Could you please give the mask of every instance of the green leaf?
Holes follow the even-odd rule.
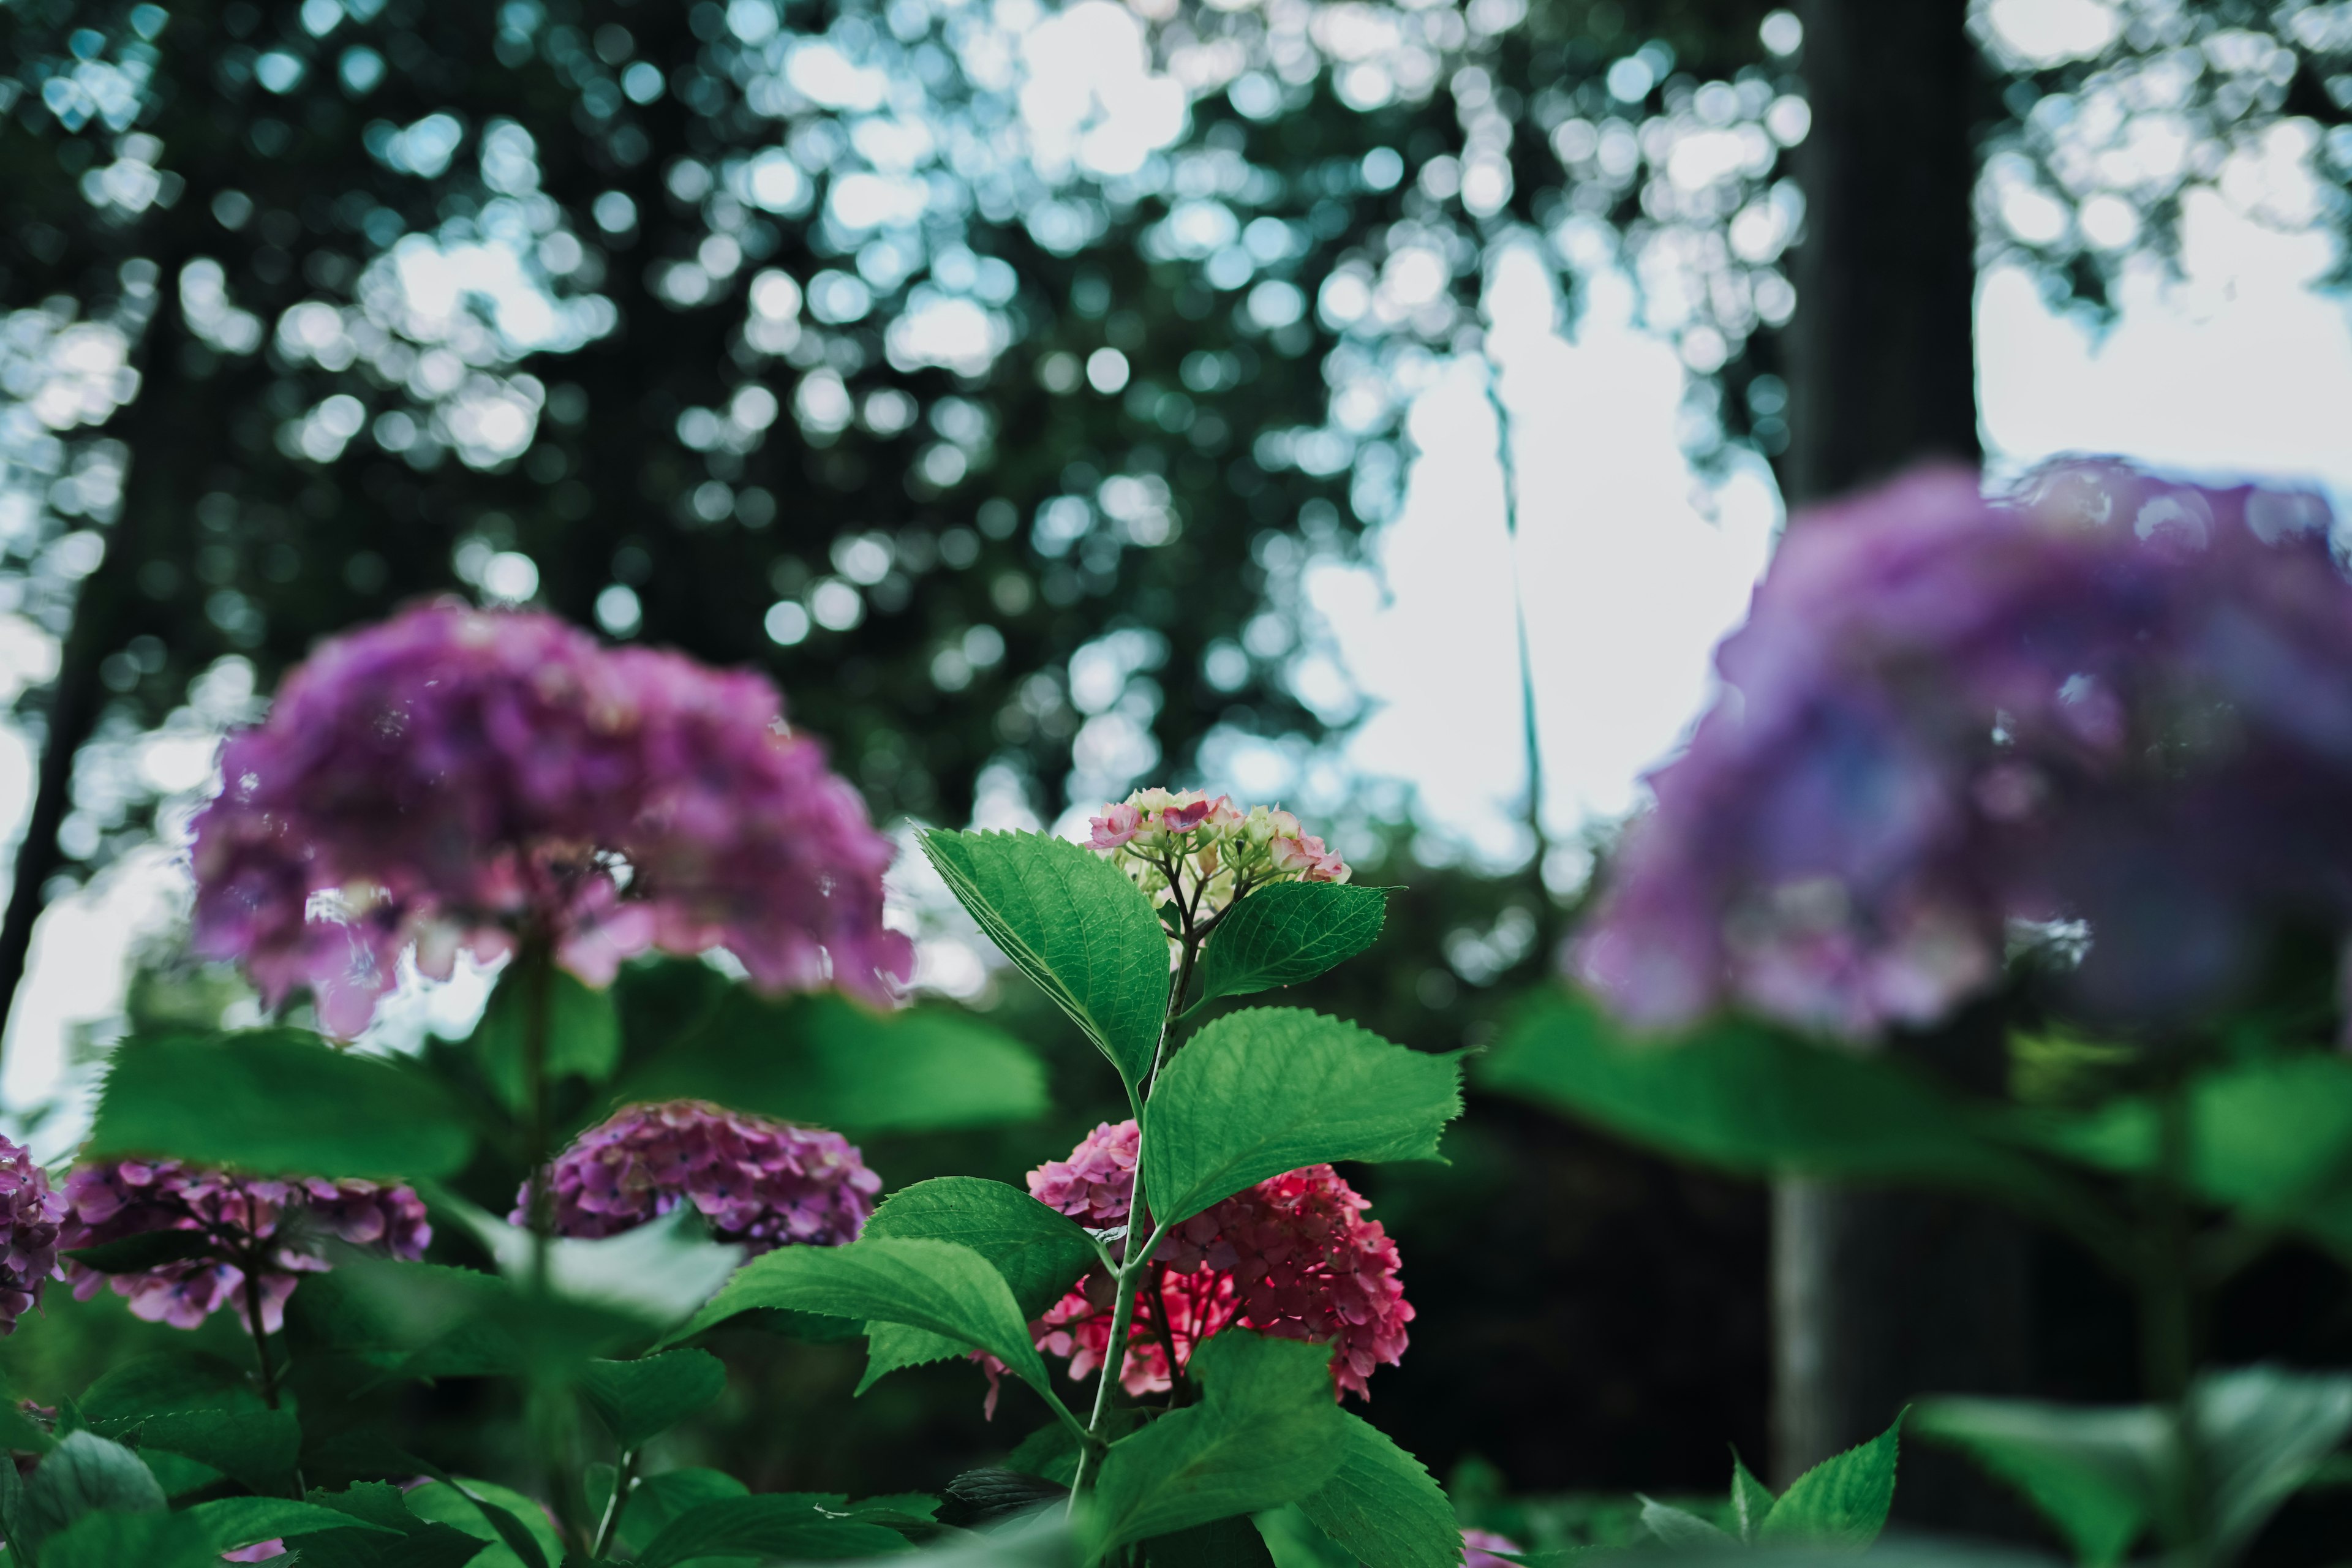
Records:
[[[1254,1519],[1277,1568],[1357,1568],[1358,1560],[1353,1553],[1339,1546],[1313,1523],[1297,1504],[1260,1512]]]
[[[1140,1544],[1141,1560],[1150,1568],[1275,1568],[1274,1560],[1255,1522],[1247,1516],[1234,1516],[1151,1539]]]
[[[1464,1560],[1463,1542],[1455,1510],[1444,1491],[1416,1458],[1360,1416],[1341,1413],[1339,1469],[1327,1483],[1299,1500],[1298,1506],[1321,1531],[1368,1568],[1453,1568]]]
[[[66,1436],[43,1459],[26,1486],[22,1524],[26,1540],[37,1548],[46,1540],[89,1513],[130,1514],[164,1511],[168,1504],[160,1485],[133,1451],[119,1443],[83,1429]]]
[[[1769,1512],[1776,1500],[1772,1492],[1749,1471],[1735,1450],[1731,1493],[1732,1510],[1739,1538],[1745,1543],[1755,1544],[1764,1519]]]
[[[455,1173],[469,1158],[473,1142],[465,1115],[442,1089],[417,1071],[339,1049],[299,1030],[277,1029],[215,1035],[127,1039],[114,1051],[84,1159],[171,1156],[259,1173],[414,1179]]]
[[[875,1210],[863,1234],[866,1238],[917,1237],[957,1243],[982,1255],[1002,1274],[1024,1316],[1034,1317],[1063,1295],[1098,1260],[1094,1243],[1075,1221],[1008,1184],[971,1177],[944,1177],[919,1183],[891,1194]]]
[[[728,1499],[706,1503],[679,1515],[648,1542],[637,1558],[639,1568],[668,1568],[690,1559],[708,1555],[824,1561],[877,1556],[906,1551],[905,1537],[881,1524],[830,1516],[821,1508],[836,1500],[816,1494],[769,1494]]]
[[[1150,1207],[1162,1224],[1179,1223],[1222,1199],[1269,1177],[1322,1162],[1438,1159],[1438,1140],[1445,1123],[1461,1111],[1459,1053],[1428,1055],[1393,1044],[1352,1025],[1304,1010],[1261,1008],[1228,1015],[1209,1024],[1166,1065],[1145,1112],[1143,1159]]]
[[[2352,1428],[2352,1376],[2297,1373],[2282,1367],[2263,1365],[2201,1376],[2189,1395],[2192,1427],[2198,1440],[2200,1472],[2210,1490],[2209,1517],[2221,1560],[2226,1560],[2249,1542],[2280,1504],[2310,1476]]]
[[[1899,1413],[1894,1424],[1877,1437],[1822,1461],[1800,1476],[1774,1504],[1758,1532],[1760,1542],[1815,1544],[1857,1549],[1869,1545],[1884,1528],[1893,1500],[1903,1415]]]
[[[388,1537],[402,1533],[390,1526],[354,1520],[349,1513],[316,1503],[268,1497],[228,1497],[197,1504],[186,1510],[186,1516],[199,1522],[216,1552],[242,1548],[270,1539],[297,1537],[333,1530],[361,1529]]]
[[[609,993],[590,988],[577,978],[550,963],[537,969],[519,963],[509,968],[494,990],[470,1043],[495,1095],[510,1113],[520,1116],[529,1110],[528,1034],[534,981],[543,984],[548,1013],[545,1070],[550,1081],[572,1076],[598,1085],[609,1079],[621,1061],[620,1019]]]
[[[890,1196],[875,1211],[863,1234],[866,1238],[920,1237],[952,1242],[976,1250],[1004,1276],[1023,1317],[1033,1320],[1066,1291],[1097,1259],[1094,1244],[1076,1223],[1009,1184],[977,1178],[945,1177],[917,1184]],[[887,1373],[965,1353],[962,1342],[904,1324],[870,1323],[867,1366],[856,1392],[862,1394]]]
[[[624,1102],[692,1097],[859,1135],[979,1127],[1034,1119],[1049,1107],[1044,1068],[1030,1048],[959,1009],[925,1005],[882,1014],[833,994],[767,1000],[698,963],[692,976],[668,973],[677,965],[633,966],[617,984],[635,1055],[646,1058],[615,1094]]]
[[[726,1390],[726,1369],[717,1357],[698,1350],[676,1350],[633,1361],[590,1361],[582,1373],[582,1387],[584,1397],[624,1452],[630,1451],[719,1399]]]
[[[259,1491],[281,1491],[293,1476],[302,1436],[293,1410],[269,1410],[241,1369],[218,1357],[184,1352],[139,1358],[110,1372],[84,1393],[79,1408],[91,1427],[105,1436],[135,1441],[143,1454],[159,1450],[177,1455]],[[166,1484],[166,1493],[186,1489]]]
[[[1117,868],[1090,849],[1041,834],[934,831],[921,835],[924,851],[965,908],[997,945],[1101,1048],[1131,1088],[1149,1075],[1160,1044],[1171,984],[1168,937],[1147,897]]]
[[[1117,1546],[1303,1499],[1327,1483],[1340,1467],[1347,1441],[1345,1425],[1332,1394],[1328,1347],[1229,1330],[1199,1347],[1189,1369],[1203,1392],[1201,1403],[1173,1411],[1108,1448],[1087,1520],[1092,1556],[1099,1557]]]
[[[218,1568],[218,1552],[199,1522],[186,1516],[156,1511],[134,1513],[90,1512],[60,1532],[43,1539],[37,1548],[40,1568]]]
[[[1202,952],[1202,987],[1196,1006],[1219,997],[1244,994],[1307,981],[1363,951],[1379,936],[1384,919],[1387,894],[1382,889],[1337,883],[1283,882],[1251,892],[1221,921]]]
[[[1997,1108],[1977,1107],[1946,1092],[1885,1053],[1866,1056],[1801,1042],[1772,1029],[1737,1020],[1725,1020],[1676,1042],[1630,1039],[1586,999],[1557,993],[1530,1006],[1477,1069],[1481,1086],[1540,1103],[1645,1146],[1737,1173],[1912,1181],[1985,1191],[2037,1205],[2051,1193],[2053,1175],[1996,1134],[2004,1122]]]
[[[1051,1480],[1066,1490],[1073,1484],[1080,1446],[1077,1436],[1069,1426],[1055,1421],[1037,1430],[1019,1443],[1004,1461],[1007,1470]],[[1143,1424],[1143,1412],[1134,1405],[1113,1405],[1105,1410],[1101,1436],[1106,1443],[1115,1442]]]
[[[1659,1542],[1669,1548],[1713,1549],[1731,1545],[1734,1539],[1716,1525],[1689,1511],[1635,1494],[1642,1506],[1642,1522]]]
[[[618,1533],[629,1542],[641,1543],[654,1538],[675,1519],[709,1502],[751,1495],[748,1487],[736,1478],[713,1468],[688,1468],[640,1479],[625,1502]]]
[[[563,1561],[562,1543],[537,1502],[512,1489],[471,1478],[459,1477],[451,1481],[434,1481],[405,1493],[406,1507],[419,1519],[449,1526],[492,1545],[473,1560],[473,1568],[548,1568]]]
[[[196,1230],[159,1230],[142,1233],[90,1247],[68,1251],[63,1256],[103,1274],[139,1273],[160,1266],[211,1256],[217,1243],[205,1233]]]
[[[291,1479],[299,1458],[302,1433],[293,1410],[212,1408],[150,1415],[130,1425],[141,1447],[168,1450],[211,1468],[256,1490],[280,1489]],[[93,1423],[95,1427],[121,1436],[115,1423]]]
[[[674,1324],[707,1302],[740,1264],[746,1250],[741,1245],[712,1242],[692,1205],[682,1205],[665,1215],[613,1237],[592,1239],[555,1237],[545,1250],[551,1293],[567,1302],[633,1315],[657,1328]],[[492,1255],[505,1278],[529,1288],[540,1256],[530,1231],[494,1216],[449,1191],[436,1188],[429,1195],[433,1211],[460,1222]]]
[[[428,1522],[411,1511],[399,1488],[383,1482],[364,1482],[340,1492],[311,1491],[309,1501],[345,1517],[346,1528],[304,1535],[299,1543],[301,1568],[463,1568],[488,1549],[484,1539],[445,1524]]]
[[[991,1352],[1034,1387],[1051,1396],[1050,1380],[1004,1278],[979,1254],[965,1247],[930,1239],[882,1237],[835,1247],[785,1247],[748,1263],[705,1309],[669,1339],[674,1343],[750,1308],[777,1307],[843,1317],[908,1324]]]
[[[2158,1499],[2172,1471],[2172,1421],[2157,1407],[2071,1407],[2024,1401],[1945,1397],[1925,1402],[1911,1419],[1919,1436],[1958,1448],[1992,1474],[2019,1489],[2066,1542],[2078,1562],[2089,1568],[2105,1568],[2121,1562],[2153,1518]]]

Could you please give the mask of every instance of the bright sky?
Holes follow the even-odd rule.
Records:
[[[1711,496],[1697,485],[1674,442],[1683,375],[1672,351],[1634,326],[1631,287],[1610,271],[1588,279],[1573,334],[1560,331],[1559,304],[1543,268],[1518,257],[1499,264],[1489,282],[1490,350],[1510,414],[1522,495],[1517,565],[1526,587],[1552,831],[1560,837],[1624,814],[1639,801],[1639,773],[1669,752],[1708,696],[1710,647],[1738,617],[1780,521],[1777,495],[1759,466],[1738,469]],[[2313,478],[2352,498],[2352,322],[2343,303],[2314,293],[2332,242],[2260,229],[2211,201],[2189,204],[2179,282],[2148,269],[2121,291],[2121,319],[2104,337],[2049,312],[2026,276],[1996,269],[1982,281],[1979,312],[1981,406],[1996,461],[2025,462],[2067,449],[2103,449],[2202,473],[2263,471]],[[1433,837],[1496,865],[1525,855],[1517,821],[1525,784],[1507,537],[1486,363],[1459,362],[1418,396],[1409,417],[1420,457],[1402,512],[1374,539],[1370,568],[1317,565],[1305,581],[1333,651],[1367,700],[1367,718],[1336,747],[1355,772],[1411,784]],[[0,1070],[0,1104],[18,1115],[75,1081],[73,1043],[119,1013],[126,957],[141,934],[168,924],[184,898],[184,874],[162,850],[136,856],[44,917]],[[19,742],[0,734],[0,820],[22,818],[29,779]],[[1262,753],[1228,768],[1262,795],[1297,787],[1297,761]],[[62,1154],[82,1124],[70,1107],[35,1139],[42,1158]],[[479,998],[479,980],[463,994],[415,1003],[404,1030]]]

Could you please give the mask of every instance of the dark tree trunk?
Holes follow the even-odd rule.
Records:
[[[1965,0],[1800,0],[1804,66],[1813,119],[1796,166],[1807,203],[1806,235],[1794,260],[1800,308],[1784,341],[1791,398],[1791,437],[1782,479],[1792,507],[1821,500],[1934,457],[1972,462],[1979,457],[1972,333],[1974,140],[1990,92],[1965,26]],[[1783,1483],[1822,1458],[1881,1432],[1906,1402],[1927,1392],[2018,1392],[2029,1366],[2025,1236],[2013,1219],[1968,1200],[1784,1182],[1774,1205],[1775,1467]],[[1982,1531],[2008,1511],[1957,1460],[1906,1446],[1895,1510],[1910,1524]],[[1928,1044],[1957,1076],[1991,1088],[2001,1044],[1996,1028],[1960,1028]]]

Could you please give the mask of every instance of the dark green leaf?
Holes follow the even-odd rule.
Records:
[[[876,1211],[863,1234],[867,1237],[922,1237],[957,1243],[978,1252],[1003,1274],[1024,1319],[1034,1319],[1061,1296],[1097,1260],[1094,1244],[1076,1223],[1009,1184],[975,1178],[946,1177],[918,1184],[890,1196]],[[862,1393],[888,1372],[965,1353],[962,1342],[905,1324],[870,1323],[867,1368],[856,1392]]]
[[[689,1205],[617,1235],[598,1238],[555,1237],[543,1249],[549,1291],[557,1304],[628,1314],[655,1328],[674,1325],[709,1300],[744,1258],[743,1246],[712,1242],[698,1213]],[[493,1256],[502,1274],[535,1305],[535,1278],[542,1254],[530,1232],[490,1215],[456,1194],[436,1187],[429,1194],[434,1212],[460,1223]]]
[[[1328,1482],[1299,1500],[1298,1506],[1325,1535],[1349,1552],[1366,1568],[1451,1568],[1463,1561],[1462,1535],[1453,1504],[1418,1460],[1370,1424],[1350,1413],[1342,1413],[1339,1468]]]
[[[1196,1005],[1218,997],[1244,994],[1307,981],[1363,951],[1378,937],[1384,920],[1386,894],[1382,889],[1335,883],[1283,882],[1252,892],[1222,919],[1202,952],[1202,987]]]
[[[132,1513],[100,1511],[86,1514],[62,1531],[41,1540],[37,1550],[40,1568],[219,1568],[219,1551],[200,1523],[190,1517],[158,1511]]]
[[[226,1475],[256,1490],[281,1489],[291,1479],[299,1456],[301,1438],[299,1423],[291,1410],[213,1408],[154,1414],[130,1423],[95,1422],[94,1427],[118,1436],[133,1433],[142,1449],[160,1449],[176,1453]]]
[[[1034,1388],[1052,1395],[1049,1377],[1028,1333],[1027,1323],[1002,1274],[971,1248],[935,1240],[884,1237],[837,1247],[786,1247],[753,1259],[683,1329],[670,1337],[673,1342],[700,1331],[748,1308],[774,1307],[907,1324],[990,1352]]]
[[[2352,1430],[2352,1376],[2303,1373],[2267,1364],[2201,1376],[2189,1394],[2192,1426],[2198,1438],[2200,1470],[2210,1492],[2207,1510],[2221,1556],[2227,1559],[2250,1542],[2270,1516]]]
[[[1732,1513],[1740,1540],[1751,1545],[1757,1541],[1763,1521],[1776,1500],[1771,1491],[1750,1472],[1735,1450],[1731,1493]]]
[[[194,1505],[185,1514],[201,1524],[217,1552],[246,1547],[268,1539],[297,1537],[333,1530],[363,1529],[381,1535],[396,1536],[404,1532],[391,1526],[358,1521],[346,1511],[311,1502],[278,1498],[255,1496],[220,1499]]]
[[[1303,1499],[1328,1482],[1338,1470],[1345,1450],[1345,1426],[1332,1393],[1327,1347],[1230,1330],[1201,1345],[1188,1369],[1202,1389],[1202,1402],[1170,1413],[1108,1448],[1087,1523],[1094,1556],[1120,1545]]]
[[[1278,1568],[1358,1568],[1359,1559],[1323,1532],[1297,1505],[1287,1505],[1256,1514],[1255,1521]]]
[[[89,1513],[101,1512],[116,1514],[163,1513],[167,1508],[166,1497],[150,1471],[129,1447],[89,1431],[76,1431],[62,1438],[40,1462],[26,1487],[22,1523],[26,1539],[37,1546]]]
[[[582,1388],[585,1398],[624,1451],[630,1451],[718,1400],[726,1389],[726,1366],[716,1357],[698,1350],[676,1350],[634,1361],[591,1361],[582,1373]]]
[[[947,1522],[963,1528],[986,1528],[1045,1507],[1065,1503],[1070,1492],[1067,1484],[1009,1467],[987,1467],[962,1472],[951,1479],[945,1489]]]
[[[645,1546],[637,1560],[641,1568],[668,1568],[698,1556],[749,1556],[822,1561],[878,1556],[905,1551],[907,1542],[900,1533],[877,1523],[829,1516],[820,1506],[836,1500],[809,1494],[771,1494],[730,1499],[706,1503],[677,1517]]]
[[[477,1568],[547,1568],[562,1561],[562,1544],[537,1503],[520,1493],[487,1481],[461,1477],[450,1481],[437,1480],[410,1491],[404,1496],[408,1509],[419,1518],[451,1527],[493,1545],[474,1560]]]
[[[1166,1065],[1146,1110],[1143,1160],[1150,1207],[1162,1224],[1176,1223],[1255,1183],[1307,1165],[1328,1162],[1435,1159],[1442,1128],[1461,1110],[1459,1055],[1414,1052],[1344,1022],[1304,1010],[1257,1008],[1226,1016],[1209,1024]]]
[[[1066,1488],[1073,1484],[1079,1448],[1078,1439],[1070,1427],[1057,1421],[1040,1428],[1016,1446],[1005,1461],[1006,1468],[1048,1479]],[[1116,1442],[1142,1423],[1142,1412],[1134,1406],[1112,1405],[1106,1411],[1102,1437],[1105,1442]]]
[[[597,1085],[609,1079],[620,1062],[622,1033],[611,994],[593,989],[558,967],[519,964],[510,967],[493,992],[471,1043],[492,1089],[509,1112],[520,1115],[529,1108],[528,1033],[536,987],[542,984],[546,1009],[545,1072],[551,1080],[577,1076]]]
[[[1043,1067],[1030,1048],[957,1009],[925,1005],[884,1015],[830,994],[770,1001],[710,973],[711,996],[654,1043],[657,1047],[615,1094],[623,1101],[698,1097],[748,1110],[842,1130],[855,1135],[983,1126],[1033,1119],[1048,1107]]]
[[[2038,1204],[2049,1193],[2050,1178],[2032,1159],[1992,1134],[1997,1114],[1947,1094],[1884,1053],[1869,1056],[1810,1045],[1758,1026],[1727,1020],[1678,1042],[1646,1042],[1627,1037],[1584,998],[1558,994],[1531,1006],[1477,1069],[1481,1086],[1537,1101],[1646,1146],[1743,1173],[1823,1175],[1872,1180],[1897,1179],[1974,1188]]]
[[[1146,1541],[1139,1545],[1142,1561],[1150,1568],[1275,1568],[1273,1558],[1255,1522],[1244,1515],[1213,1521]]]
[[[2172,1421],[2156,1407],[2070,1407],[2022,1401],[1948,1398],[1925,1402],[1911,1419],[1920,1436],[1959,1448],[1990,1472],[2018,1489],[2062,1535],[2084,1568],[2104,1568],[2120,1562],[2153,1518],[2158,1497],[2172,1469]]]
[[[114,1053],[84,1159],[169,1155],[262,1173],[416,1178],[449,1174],[463,1167],[473,1147],[466,1118],[443,1089],[418,1072],[341,1050],[300,1031],[276,1029],[205,1037],[178,1036],[124,1041]]]
[[[710,1502],[750,1495],[748,1487],[736,1478],[713,1468],[686,1468],[639,1479],[625,1502],[619,1532],[628,1542],[640,1544],[654,1538],[676,1518]]]
[[[1732,1544],[1733,1538],[1716,1525],[1689,1511],[1636,1494],[1642,1505],[1642,1522],[1660,1542],[1670,1548],[1714,1549]]]
[[[138,1273],[165,1264],[209,1257],[217,1244],[204,1232],[190,1230],[160,1230],[142,1233],[95,1246],[68,1251],[63,1256],[101,1273]]]
[[[1773,1505],[1759,1531],[1759,1542],[1813,1544],[1858,1549],[1869,1545],[1883,1530],[1894,1496],[1902,1414],[1876,1438],[1820,1462],[1799,1477]]]
[[[930,831],[921,836],[924,851],[961,901],[992,940],[1096,1042],[1131,1086],[1150,1075],[1161,1034],[1171,983],[1168,938],[1148,898],[1118,869],[1092,850],[1041,834]]]

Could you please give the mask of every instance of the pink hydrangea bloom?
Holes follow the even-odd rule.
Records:
[[[1342,858],[1318,837],[1305,835],[1292,813],[1261,805],[1244,812],[1226,796],[1154,788],[1136,791],[1127,801],[1108,805],[1091,820],[1088,844],[1121,868],[1156,903],[1179,905],[1195,921],[1209,918],[1261,886],[1288,880],[1346,882],[1352,873]]]
[[[432,1235],[425,1206],[413,1189],[359,1180],[268,1180],[237,1176],[169,1161],[125,1161],[75,1167],[66,1180],[67,1212],[58,1247],[68,1251],[165,1229],[228,1233],[212,1256],[163,1264],[138,1273],[103,1274],[68,1259],[63,1274],[79,1300],[88,1300],[105,1284],[128,1300],[134,1316],[192,1330],[222,1306],[242,1314],[246,1275],[236,1255],[259,1244],[268,1265],[259,1278],[264,1328],[275,1333],[300,1273],[327,1271],[332,1265],[314,1248],[324,1236],[389,1257],[411,1260],[422,1257]]]
[[[555,1231],[562,1236],[593,1238],[623,1233],[691,1201],[719,1240],[744,1244],[754,1255],[785,1245],[838,1246],[855,1240],[870,1215],[881,1179],[864,1164],[859,1150],[838,1134],[689,1100],[630,1106],[580,1135],[551,1167]],[[512,1223],[527,1224],[528,1185],[518,1195]]]
[[[1368,1396],[1368,1378],[1379,1364],[1396,1364],[1406,1346],[1413,1310],[1403,1298],[1397,1248],[1379,1223],[1362,1217],[1369,1204],[1327,1164],[1278,1175],[1229,1198],[1173,1229],[1154,1256],[1153,1281],[1139,1289],[1120,1381],[1134,1394],[1166,1390],[1171,1384],[1166,1342],[1172,1341],[1181,1364],[1198,1342],[1234,1324],[1272,1336],[1336,1343],[1331,1364],[1337,1390]],[[1128,1215],[1138,1140],[1135,1121],[1098,1127],[1065,1161],[1048,1162],[1028,1177],[1032,1194],[1093,1227],[1123,1222]],[[1080,1379],[1104,1363],[1114,1303],[1109,1279],[1097,1269],[1033,1324],[1040,1352],[1068,1358],[1071,1376]]]
[[[38,1304],[45,1284],[56,1271],[67,1205],[65,1196],[53,1189],[47,1173],[25,1147],[0,1137],[0,1335],[12,1333],[20,1316]]]
[[[1726,692],[1679,757],[1653,777],[1657,805],[1627,834],[1570,963],[1616,1010],[1643,1026],[1679,1027],[1724,1005],[1847,1037],[1934,1021],[1999,977],[2013,934],[2082,921],[2088,952],[2063,982],[2072,1005],[2115,1021],[2148,1021],[2216,1005],[2252,973],[2282,918],[2352,928],[2352,587],[2331,553],[2328,509],[2312,494],[2173,484],[2112,462],[2045,468],[2009,497],[1986,499],[1965,470],[1927,470],[1794,521],[1741,627],[1717,655]]]
[[[724,945],[768,991],[835,984],[878,999],[912,962],[908,940],[883,928],[881,877],[893,857],[853,788],[826,769],[821,747],[784,725],[775,688],[756,673],[716,671],[671,652],[602,647],[587,635],[543,614],[481,611],[443,601],[324,644],[284,681],[266,724],[233,737],[223,752],[224,793],[195,819],[194,945],[205,956],[241,959],[270,1004],[307,984],[328,1032],[348,1036],[363,1027],[410,946],[425,973],[446,976],[459,950],[493,957],[530,932],[553,942],[561,963],[591,984],[609,982],[620,960],[650,948],[686,954]]]
[[[251,1563],[269,1561],[287,1555],[287,1549],[282,1539],[271,1539],[245,1547],[226,1551],[221,1554],[221,1561],[231,1563]]]
[[[1524,1554],[1525,1549],[1509,1538],[1494,1531],[1477,1529],[1466,1529],[1462,1531],[1465,1552],[1464,1568],[1518,1568],[1517,1564],[1507,1561],[1496,1553]]]

